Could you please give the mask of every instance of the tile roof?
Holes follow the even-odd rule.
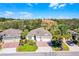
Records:
[[[36,28],[38,29],[31,30],[28,34],[27,36],[35,36],[33,35],[40,36],[51,36],[52,37],[51,33],[48,31],[42,28]]]
[[[17,29],[9,29],[5,30],[2,32],[0,34],[4,34],[8,36],[19,36],[21,32],[21,30]]]

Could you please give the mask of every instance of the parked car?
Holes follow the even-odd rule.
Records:
[[[70,46],[74,46],[74,45],[73,41],[66,41],[66,43]]]

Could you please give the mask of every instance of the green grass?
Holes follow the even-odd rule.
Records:
[[[28,40],[28,42],[22,46],[18,46],[16,49],[17,52],[29,52],[36,51],[37,50],[37,46],[36,46],[35,42],[34,42],[30,40]]]
[[[63,50],[65,51],[69,51],[69,47],[64,43],[62,43]]]
[[[26,44],[23,46],[18,46],[16,49],[16,51],[21,52],[25,52],[30,51],[28,52],[32,51],[36,51],[37,50],[37,46],[33,45],[34,46]]]
[[[69,47],[64,43],[62,43],[63,51],[69,51]],[[56,47],[52,47],[53,50],[56,51],[61,51],[60,48]]]

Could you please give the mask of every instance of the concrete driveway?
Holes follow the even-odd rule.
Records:
[[[48,46],[47,42],[39,41],[36,42],[36,43],[38,47],[47,47]]]
[[[52,52],[52,48],[49,46],[47,42],[39,41],[36,42],[36,43],[38,47],[38,50],[35,52]]]
[[[52,48],[48,46],[49,47],[38,47],[38,50],[35,52],[52,52]]]
[[[69,46],[66,42],[66,40],[63,40],[64,43],[68,46],[70,51],[74,52],[79,51],[79,46],[78,46],[74,44],[73,46]]]
[[[19,42],[6,42],[5,44],[4,42],[3,48],[16,48],[19,44]]]
[[[72,46],[69,46],[71,52],[72,51],[79,51],[79,47],[76,45]]]

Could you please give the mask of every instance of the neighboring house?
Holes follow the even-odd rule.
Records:
[[[3,39],[4,41],[7,40],[12,41],[19,40],[20,39],[20,35],[21,31],[18,29],[8,29],[4,30],[4,31],[0,33],[0,35],[3,35]]]
[[[0,36],[3,36],[3,40],[4,44],[3,43],[3,48],[16,48],[19,44],[20,36],[21,30],[17,29],[7,29],[5,30],[1,32],[0,31]]]
[[[48,31],[42,28],[36,28],[38,29],[31,30],[27,35],[27,39],[29,39],[39,41],[47,41],[45,42],[51,41],[52,37],[51,33]],[[35,36],[36,38],[37,39],[34,38]]]

